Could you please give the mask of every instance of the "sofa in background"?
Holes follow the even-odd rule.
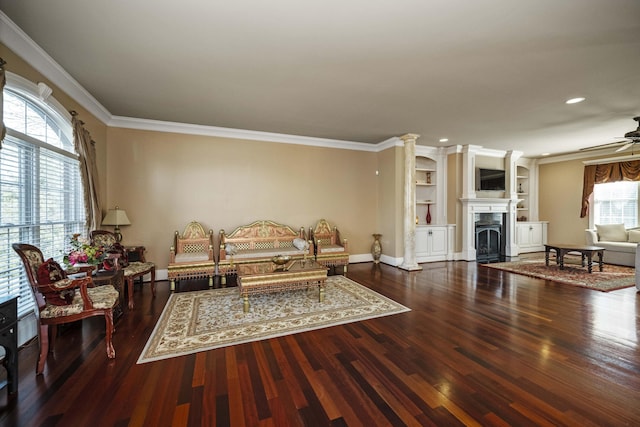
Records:
[[[236,228],[231,234],[226,234],[224,230],[219,231],[219,240],[218,273],[221,277],[222,283],[226,284],[226,275],[235,273],[237,264],[263,262],[270,261],[275,255],[287,255],[294,259],[302,259],[307,256],[314,257],[314,251],[313,244],[305,239],[305,228],[301,227],[297,233],[289,226],[266,220],[261,220]]]
[[[636,255],[638,243],[640,243],[640,229],[625,229],[624,224],[609,224],[605,225],[596,225],[596,229],[585,229],[587,245],[597,246],[605,248],[604,255],[604,263],[635,267],[636,263]]]

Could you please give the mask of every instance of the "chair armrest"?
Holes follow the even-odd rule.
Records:
[[[170,248],[170,258],[169,262],[171,263],[175,263],[175,258],[176,254],[175,251],[175,247],[173,246],[171,247]]]
[[[586,244],[592,246],[596,246],[599,242],[597,231],[593,229],[586,229],[585,232]]]
[[[87,289],[90,284],[93,288],[93,280],[91,276],[87,276],[82,278],[70,280],[63,280],[56,282],[51,285],[60,291],[67,289],[71,289],[78,288],[80,292],[83,302],[85,309],[93,309],[93,304],[88,295]]]
[[[342,244],[344,248],[345,252],[348,252],[348,242],[346,238],[344,240],[343,238]]]

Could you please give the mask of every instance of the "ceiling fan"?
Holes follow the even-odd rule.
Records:
[[[610,147],[619,146],[614,152],[620,152],[625,150],[635,145],[636,144],[640,143],[640,115],[632,119],[638,122],[638,128],[632,131],[625,133],[624,138],[626,139],[619,141],[615,142],[581,149],[581,151],[601,149]]]

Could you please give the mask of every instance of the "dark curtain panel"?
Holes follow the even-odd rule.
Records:
[[[640,160],[592,165],[587,165],[584,170],[582,204],[580,217],[583,218],[588,214],[589,208],[589,199],[594,189],[594,185],[596,184],[620,181],[640,181]]]

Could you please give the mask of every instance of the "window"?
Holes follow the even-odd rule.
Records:
[[[625,181],[618,181],[618,182],[595,184],[593,197],[594,201],[593,216],[594,214],[594,224],[614,224],[624,223],[626,228],[638,227],[638,190],[639,182]]]
[[[33,244],[41,249],[45,258],[51,257],[61,262],[63,251],[71,234],[84,232],[85,216],[78,157],[74,150],[70,119],[66,118],[48,102],[41,101],[26,90],[13,90],[9,79],[4,91],[4,122],[7,128],[7,135],[0,151],[0,250],[0,296],[19,295],[18,304],[19,317],[23,316],[35,307],[23,265],[11,245],[17,242]]]

